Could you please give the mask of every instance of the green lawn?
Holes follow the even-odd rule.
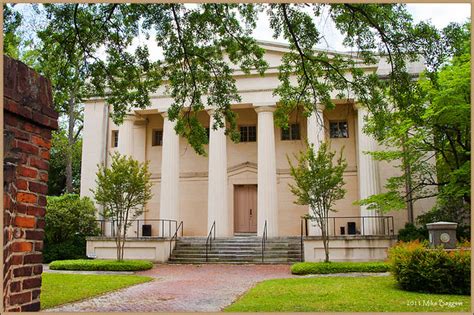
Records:
[[[428,294],[404,291],[398,288],[396,283],[392,276],[385,276],[381,277],[330,277],[287,279],[278,279],[265,281],[258,284],[238,300],[223,311],[230,312],[335,312],[342,311],[365,312],[440,312],[466,312],[470,310],[470,296],[448,295]]]
[[[91,275],[71,274],[49,273],[43,273],[42,277],[41,302],[41,309],[50,308],[59,305],[88,298],[111,291],[152,280],[151,277],[131,275]]]

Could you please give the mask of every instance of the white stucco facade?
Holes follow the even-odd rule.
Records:
[[[163,228],[154,223],[152,219],[169,219],[184,223],[184,236],[207,236],[211,227],[215,223],[217,236],[231,236],[240,232],[263,234],[265,225],[269,237],[300,234],[300,218],[309,211],[308,207],[294,204],[295,197],[291,194],[288,185],[292,180],[287,159],[306,147],[306,140],[317,148],[324,141],[330,141],[332,150],[340,151],[344,146],[344,156],[348,164],[344,177],[346,192],[345,198],[336,203],[337,212],[330,215],[338,218],[332,226],[334,235],[347,234],[349,229],[348,222],[354,222],[356,234],[365,235],[374,235],[382,233],[379,222],[369,217],[378,215],[373,211],[354,205],[355,201],[382,191],[385,180],[398,171],[393,166],[375,161],[364,152],[378,149],[376,141],[363,132],[363,117],[366,113],[364,108],[357,105],[354,99],[336,100],[334,94],[335,110],[326,110],[321,107],[308,118],[294,112],[289,123],[298,126],[299,137],[284,139],[281,129],[275,125],[273,113],[280,100],[272,93],[279,84],[277,69],[283,52],[287,49],[283,44],[263,44],[266,51],[265,57],[270,66],[264,77],[252,73],[247,75],[236,71],[235,80],[243,102],[233,105],[233,109],[238,114],[237,127],[250,128],[245,132],[256,132],[255,140],[235,143],[225,136],[223,128],[213,129],[212,109],[198,114],[203,126],[209,127],[209,145],[205,145],[209,156],[198,156],[184,138],[179,137],[174,130],[174,123],[169,120],[166,112],[172,101],[162,90],[151,96],[152,106],[143,110],[139,109],[131,111],[122,125],[116,126],[108,116],[110,108],[102,99],[91,100],[85,103],[83,153],[81,180],[81,196],[92,196],[90,190],[94,188],[97,165],[103,163],[110,164],[110,154],[116,151],[129,155],[140,161],[148,160],[153,182],[153,197],[147,206],[147,210],[140,219],[152,226],[152,235],[158,235]],[[386,214],[394,217],[394,232],[403,227],[407,219],[406,211]],[[339,123],[346,128],[347,137],[331,138],[330,126]],[[415,206],[415,215],[430,208],[433,200]],[[318,235],[318,228],[309,225],[309,235]],[[364,71],[378,71],[377,65],[363,67]],[[153,143],[157,132],[162,135],[162,143]],[[242,228],[240,224],[245,220],[249,220],[248,229]],[[118,146],[113,138],[113,133],[118,131]],[[135,228],[129,233],[142,233]]]

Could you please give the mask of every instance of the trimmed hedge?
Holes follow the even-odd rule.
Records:
[[[402,289],[409,291],[470,295],[471,290],[471,253],[470,249],[460,249],[448,251],[441,248],[429,248],[427,242],[421,243],[417,241],[411,242],[401,242],[389,250],[389,256],[392,266],[391,271]]]
[[[149,261],[143,260],[126,260],[122,261],[112,260],[101,260],[99,259],[95,260],[80,259],[76,260],[60,260],[54,261],[49,264],[49,268],[53,270],[70,270],[93,271],[138,271],[151,269],[153,267],[153,263]]]
[[[291,266],[291,272],[298,275],[315,274],[347,273],[354,272],[386,272],[390,270],[390,265],[386,263],[382,262],[327,262],[304,262],[300,263],[297,263]]]

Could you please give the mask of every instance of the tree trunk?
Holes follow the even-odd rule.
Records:
[[[123,260],[124,252],[124,247],[126,240],[126,230],[127,232],[126,224],[124,224],[123,233],[122,243],[121,256],[121,260]]]
[[[121,225],[119,221],[117,221],[117,233],[115,237],[116,241],[117,251],[117,260],[120,261],[122,256],[121,251],[122,247],[121,230]]]
[[[412,187],[411,169],[410,165],[407,161],[405,155],[404,157],[404,162],[403,160],[404,165],[405,177],[405,187],[407,202],[407,216],[408,222],[414,224],[413,200]],[[406,148],[404,144],[402,148],[404,154],[406,154]],[[404,142],[407,140],[408,134],[406,134],[406,139],[405,137]]]
[[[325,262],[329,262],[329,247],[328,249],[329,242],[327,224],[327,222],[323,222],[324,220],[328,220],[327,219],[321,218],[321,226],[320,224],[322,238],[323,242],[323,245],[325,253]]]
[[[75,97],[73,92],[69,100],[68,117],[69,115],[68,126],[68,150],[66,150],[66,193],[73,193],[73,183],[72,164],[72,160],[74,141],[75,114],[74,108],[75,106]]]

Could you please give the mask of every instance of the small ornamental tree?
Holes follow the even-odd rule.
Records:
[[[328,221],[329,211],[336,212],[333,208],[335,202],[344,197],[346,191],[344,188],[343,173],[347,165],[346,161],[342,156],[342,149],[337,160],[334,161],[335,152],[330,151],[329,145],[323,142],[316,153],[312,144],[308,146],[307,151],[301,151],[296,157],[299,165],[294,166],[287,156],[291,170],[291,174],[295,181],[295,184],[289,184],[291,192],[297,197],[295,204],[305,205],[309,205],[311,210],[309,215],[309,219],[316,222],[321,230],[325,254],[325,262],[329,262],[329,250]]]
[[[104,218],[110,218],[114,220],[115,234],[115,238],[117,249],[117,260],[123,260],[124,248],[127,230],[135,219],[144,212],[145,205],[152,197],[151,189],[152,185],[150,181],[151,175],[148,170],[148,162],[140,163],[132,158],[115,153],[112,157],[112,162],[109,168],[99,164],[99,169],[96,175],[96,189],[92,190],[94,197],[98,204],[103,205],[103,214]]]

